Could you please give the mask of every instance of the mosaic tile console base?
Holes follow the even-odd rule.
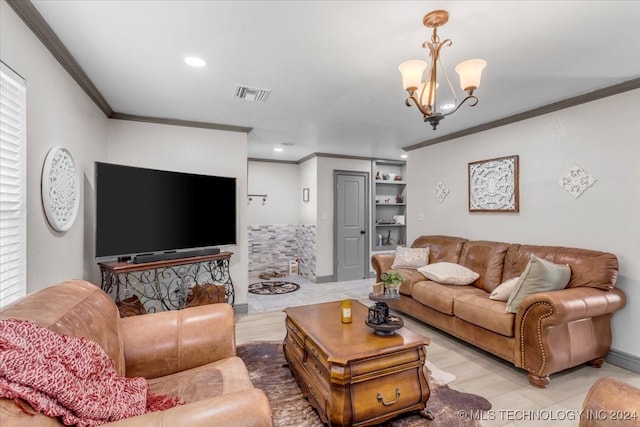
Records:
[[[299,267],[299,274],[311,281],[316,281],[316,225],[290,224],[292,225],[253,225],[248,227],[249,257],[249,276],[256,276],[263,272],[275,271],[282,272],[288,271],[290,261],[297,258],[300,260]]]

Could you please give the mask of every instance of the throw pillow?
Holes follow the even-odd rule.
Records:
[[[123,300],[118,301],[116,304],[119,310],[121,318],[133,316],[138,315],[147,314],[147,312],[139,298],[135,295],[130,297]]]
[[[195,285],[191,288],[190,292],[186,299],[186,306],[191,307],[209,304],[220,303],[225,303],[225,292],[226,290],[224,285],[208,284]]]
[[[564,289],[569,282],[571,275],[571,270],[569,265],[561,265],[553,263],[537,257],[532,254],[530,260],[520,278],[514,290],[507,301],[506,313],[517,313],[521,302],[529,295],[540,292]]]
[[[516,286],[519,279],[519,277],[515,277],[504,282],[494,289],[489,298],[493,300],[502,301],[507,301],[509,297],[512,293]]]
[[[430,280],[443,284],[462,285],[467,285],[472,283],[478,279],[480,275],[477,273],[459,264],[447,262],[438,262],[418,268],[418,271]]]
[[[407,248],[398,246],[396,250],[393,264],[391,268],[394,269],[398,268],[417,269],[428,264],[429,258],[429,248]]]

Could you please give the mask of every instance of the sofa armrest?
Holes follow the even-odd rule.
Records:
[[[547,307],[542,311],[545,326],[558,325],[581,319],[590,318],[612,313],[624,307],[626,300],[625,293],[615,288],[610,291],[604,291],[599,289],[586,287],[564,289],[556,291],[536,293],[525,298],[520,305],[516,320],[516,325],[520,325],[523,321],[527,322],[537,317],[531,316],[531,312],[535,310],[537,306],[543,305]]]
[[[395,254],[389,254],[374,254],[371,258],[371,263],[373,268],[376,273],[376,280],[377,282],[381,281],[380,275],[385,272],[391,269],[395,258]]]
[[[530,295],[523,300],[515,320],[515,328],[514,365],[527,370],[531,384],[538,387],[547,387],[549,374],[587,362],[595,366],[601,365],[610,349],[612,340],[611,327],[611,315],[625,305],[626,299],[623,292],[615,288],[609,291],[586,287],[578,287]]]
[[[168,311],[124,318],[120,319],[120,330],[123,342],[126,371],[126,376],[133,377],[155,378],[210,363],[228,357],[236,355],[235,342],[235,326],[233,309],[229,304],[219,303],[188,308],[181,310]]]
[[[602,377],[593,384],[585,396],[580,417],[580,427],[629,427],[640,426],[640,389],[612,377]]]
[[[231,393],[179,406],[163,411],[153,412],[112,423],[104,424],[109,427],[181,427],[185,426],[194,427],[226,426],[243,427],[270,427],[274,426],[271,408],[268,399],[262,390],[254,389]]]

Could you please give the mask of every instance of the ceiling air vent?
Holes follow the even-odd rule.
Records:
[[[235,97],[237,98],[244,99],[250,101],[262,102],[266,102],[270,95],[271,90],[253,88],[245,86],[238,85],[236,86]]]

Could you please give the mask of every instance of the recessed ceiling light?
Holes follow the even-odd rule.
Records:
[[[400,157],[404,159],[405,159],[409,156],[406,154],[402,154]]]
[[[279,147],[275,147],[273,150],[276,152],[283,152],[284,150],[283,148]]]
[[[195,67],[203,67],[206,65],[206,61],[200,58],[196,57],[187,57],[183,60],[189,65]]]

